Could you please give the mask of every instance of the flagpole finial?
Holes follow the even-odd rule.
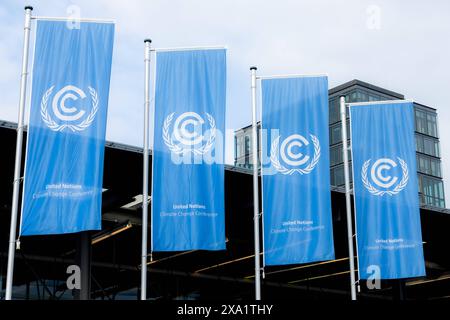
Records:
[[[153,41],[150,39],[145,39],[144,42],[145,43],[149,42],[150,43]]]
[[[31,6],[25,6],[24,10],[31,10],[32,12],[33,8],[32,6]]]
[[[251,68],[250,66],[250,70],[257,70],[257,67],[256,66],[252,66]]]

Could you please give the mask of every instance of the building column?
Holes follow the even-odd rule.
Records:
[[[76,259],[76,263],[80,268],[80,284],[81,286],[80,290],[75,290],[75,300],[90,300],[91,274],[91,235],[89,231],[85,232],[80,232],[78,236],[77,243]]]

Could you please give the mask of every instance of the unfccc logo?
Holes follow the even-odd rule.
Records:
[[[90,126],[94,120],[98,110],[99,100],[96,90],[91,87],[88,87],[91,100],[91,109],[88,115],[86,117],[86,111],[73,107],[68,107],[65,101],[70,100],[75,101],[79,99],[85,99],[86,95],[84,91],[77,87],[72,85],[67,85],[58,91],[53,97],[51,101],[51,108],[54,118],[51,114],[48,109],[49,100],[54,90],[55,86],[52,86],[46,91],[41,100],[41,108],[40,113],[43,121],[52,131],[62,131],[66,128],[72,130],[72,132],[84,130]]]
[[[273,166],[280,173],[287,175],[291,175],[295,173],[304,174],[309,174],[316,166],[320,158],[320,144],[319,140],[316,136],[311,134],[309,135],[314,147],[314,154],[311,159],[311,155],[306,155],[301,152],[294,153],[293,148],[296,147],[301,148],[310,144],[310,143],[304,136],[297,134],[293,134],[284,139],[279,148],[279,145],[281,136],[279,136],[272,142],[270,159]],[[288,168],[282,165],[279,158],[280,154],[283,162],[292,168]]]
[[[185,112],[176,118],[173,126],[172,135],[170,133],[170,129],[175,113],[169,114],[165,120],[163,125],[162,132],[163,139],[167,147],[173,152],[177,154],[181,154],[187,152],[191,152],[198,155],[203,155],[210,151],[214,145],[216,136],[216,126],[214,118],[207,112],[206,115],[210,129],[209,135],[204,143],[205,137],[203,133],[203,127],[205,123],[204,119],[197,113],[193,112]]]
[[[372,160],[370,159],[364,162],[361,172],[362,181],[367,190],[374,195],[381,196],[387,194],[391,196],[397,194],[405,188],[408,182],[409,178],[408,166],[404,160],[398,157],[397,158],[402,170],[402,177],[400,181],[398,177],[389,175],[389,171],[398,166],[397,163],[393,160],[389,158],[381,158],[377,160],[370,166]],[[368,173],[370,168],[370,178],[377,187],[373,186],[369,179]]]

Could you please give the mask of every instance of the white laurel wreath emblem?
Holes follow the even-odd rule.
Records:
[[[369,192],[377,196],[384,196],[382,195],[387,194],[390,196],[397,194],[405,188],[408,182],[409,178],[409,173],[407,165],[405,161],[398,157],[397,158],[401,166],[402,170],[402,178],[400,182],[396,186],[393,190],[380,190],[374,187],[370,182],[367,175],[368,168],[370,164],[371,159],[365,161],[362,167],[361,173],[362,179],[363,184]]]
[[[321,154],[321,151],[319,139],[315,135],[310,134],[310,136],[314,146],[314,155],[312,161],[304,169],[300,168],[292,168],[290,169],[285,167],[280,163],[279,158],[279,141],[281,136],[279,136],[272,142],[270,160],[275,169],[279,172],[286,175],[291,175],[297,172],[302,175],[304,174],[308,174],[314,169],[318,162]]]
[[[203,155],[210,151],[214,145],[216,136],[216,126],[214,118],[208,113],[206,113],[207,118],[210,126],[210,134],[208,139],[206,143],[201,146],[197,148],[184,148],[179,144],[175,144],[170,134],[169,129],[175,113],[172,113],[168,115],[163,124],[162,132],[163,136],[163,139],[169,150],[177,154],[180,154],[186,151],[191,152],[197,155]]]
[[[98,110],[99,99],[96,90],[91,87],[88,87],[91,96],[92,102],[92,109],[88,116],[79,124],[67,124],[69,123],[59,124],[54,121],[50,114],[49,114],[47,106],[49,97],[50,97],[55,86],[51,86],[45,93],[42,98],[41,103],[41,108],[40,113],[43,121],[51,130],[56,131],[61,131],[67,128],[73,132],[78,131],[82,131],[91,125],[95,118],[96,114]]]

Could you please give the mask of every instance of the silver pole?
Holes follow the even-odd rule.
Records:
[[[14,268],[14,263],[16,239],[16,234],[19,196],[21,167],[22,151],[23,138],[24,118],[24,114],[26,95],[26,89],[28,69],[28,64],[29,42],[31,26],[31,11],[34,9],[30,6],[26,6],[25,9],[24,37],[24,41],[22,61],[22,68],[20,88],[19,113],[18,116],[17,135],[16,148],[13,190],[10,230],[8,256],[6,292],[5,299],[11,301],[12,295],[13,276]]]
[[[145,80],[144,97],[145,101],[144,106],[144,133],[143,156],[143,188],[142,211],[142,241],[141,264],[141,300],[147,300],[147,250],[148,228],[148,187],[149,165],[149,119],[150,97],[150,92],[149,88],[150,82],[150,64],[151,42],[149,38],[144,41],[145,45],[144,61],[145,65]]]
[[[356,291],[355,272],[354,259],[353,236],[352,220],[351,209],[350,186],[350,182],[348,153],[349,149],[347,141],[346,111],[346,105],[345,98],[343,95],[340,99],[340,105],[341,125],[343,149],[344,170],[345,182],[346,211],[347,219],[347,229],[348,239],[349,259],[350,272],[351,292],[351,296],[352,300],[356,300]]]
[[[255,294],[256,300],[261,300],[260,267],[260,249],[259,220],[260,216],[259,211],[259,201],[258,178],[258,147],[257,143],[258,139],[257,134],[257,120],[256,97],[256,67],[251,67],[251,81],[252,103],[252,150],[253,172],[253,182],[254,214],[254,236],[255,258]]]

